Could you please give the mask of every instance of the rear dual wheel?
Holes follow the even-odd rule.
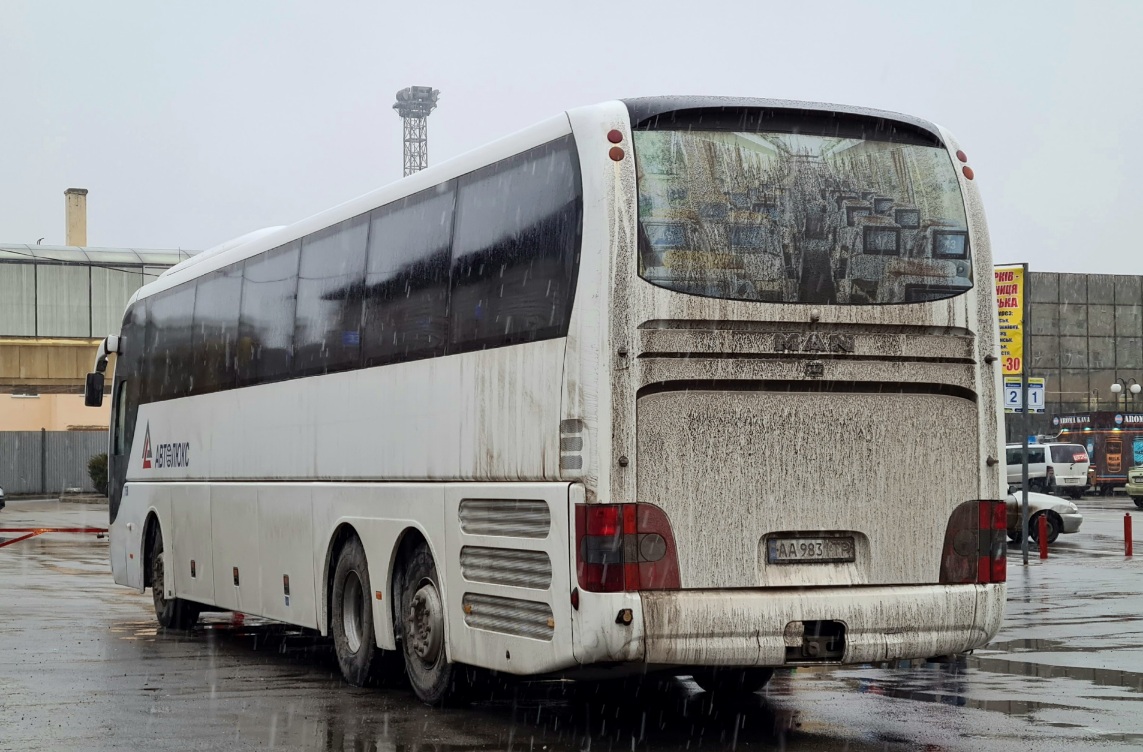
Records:
[[[339,666],[346,681],[355,686],[368,686],[382,683],[400,675],[401,667],[396,653],[379,648],[376,644],[370,581],[366,556],[360,540],[354,536],[347,541],[340,551],[334,573],[333,588],[331,592],[331,631]]]
[[[440,705],[447,701],[464,702],[470,694],[473,682],[473,669],[448,661],[445,648],[443,593],[434,560],[426,543],[420,540],[403,560],[395,578],[398,591],[399,623],[406,674],[417,697],[427,704]]]
[[[376,646],[370,582],[366,556],[360,540],[353,536],[341,549],[335,569],[331,601],[331,630],[339,666],[346,681],[356,686],[374,685],[405,674],[418,698],[431,705],[439,705],[450,699],[463,699],[470,684],[470,669],[447,661],[445,644],[443,594],[435,564],[427,545],[422,541],[415,545],[399,563],[394,579],[393,596],[399,616],[395,623],[400,652],[386,651]]]

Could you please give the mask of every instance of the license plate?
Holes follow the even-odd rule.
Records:
[[[776,564],[853,562],[855,558],[855,548],[853,536],[829,536],[827,537],[793,537],[771,538],[767,540],[767,558],[769,563]]]
[[[1062,484],[1067,485],[1077,485],[1081,483],[1083,479],[1079,478],[1062,478]]]

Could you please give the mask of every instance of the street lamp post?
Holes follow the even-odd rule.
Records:
[[[1124,412],[1128,410],[1128,398],[1130,394],[1132,400],[1143,391],[1143,386],[1133,378],[1126,379],[1122,378],[1118,378],[1110,387],[1111,392],[1117,396],[1122,393],[1124,402],[1123,405]]]

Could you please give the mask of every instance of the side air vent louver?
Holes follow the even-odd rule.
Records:
[[[552,610],[548,604],[535,601],[507,598],[474,593],[466,593],[463,597],[463,607],[466,625],[472,628],[547,641],[552,641],[555,625]]]
[[[551,515],[547,502],[537,500],[463,499],[460,504],[459,519],[462,532],[471,535],[497,536],[527,538],[547,538],[551,527]]]
[[[466,580],[505,586],[545,590],[550,587],[552,579],[552,565],[547,552],[465,546],[461,548],[460,561],[462,575]]]

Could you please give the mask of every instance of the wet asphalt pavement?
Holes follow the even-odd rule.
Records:
[[[157,631],[149,596],[112,584],[107,562],[107,542],[89,534],[47,534],[0,548],[0,750],[205,749],[437,750],[781,749],[786,750],[1102,750],[1143,748],[1143,548],[1134,561],[1123,557],[1122,519],[1125,511],[1140,512],[1124,497],[1080,501],[1085,520],[1081,532],[1060,537],[1046,563],[1033,556],[1025,570],[1017,550],[1010,551],[1008,607],[1003,629],[991,645],[955,663],[781,671],[764,691],[740,702],[712,699],[687,679],[639,687],[540,682],[505,683],[470,708],[431,710],[402,688],[355,689],[342,682],[327,641],[274,623],[209,613],[191,633]],[[106,506],[44,501],[12,501],[0,515],[0,544],[17,536],[3,528],[106,526]]]

